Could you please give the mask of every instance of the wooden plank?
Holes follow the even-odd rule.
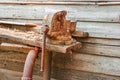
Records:
[[[29,45],[33,46],[42,47],[42,43],[43,43],[41,39],[42,39],[42,34],[40,37],[40,34],[33,35],[32,33],[32,35],[25,32],[22,32],[10,30],[6,29],[0,28],[0,37],[9,39],[10,40],[14,40],[12,41],[18,42]],[[77,42],[75,43],[74,43],[70,45],[58,45],[46,44],[46,48],[51,51],[59,52],[64,53],[69,53],[69,51],[74,50],[75,50],[81,47],[81,43]],[[38,38],[33,38],[36,37]]]
[[[4,0],[0,1],[0,2],[9,1],[9,2],[16,1],[26,1],[24,0]]]
[[[0,64],[0,68],[9,69],[14,71],[14,70],[18,70],[19,69],[21,71],[23,70],[24,64],[23,62],[20,62],[18,63],[17,61],[15,61],[14,62],[9,60],[1,60],[0,63],[2,63],[2,64]],[[7,65],[11,65],[12,67],[9,66]],[[11,65],[11,64],[14,64],[14,65]],[[23,65],[20,65],[23,64]],[[19,68],[17,69],[17,68]],[[2,62],[1,62],[2,61]]]
[[[73,20],[84,21],[94,21],[111,22],[118,22],[119,24],[120,20],[119,17],[120,11],[119,13],[120,7],[118,6],[99,6],[94,4],[94,5],[81,6],[80,4],[76,5],[72,6],[74,5],[69,5],[69,3],[65,4],[64,3],[61,7],[60,3],[51,5],[47,3],[46,2],[46,6],[44,3],[42,3],[38,5],[23,5],[17,4],[19,5],[7,4],[1,4],[0,7],[0,12],[2,12],[0,16],[0,18],[4,18],[11,19],[9,18],[20,19],[35,19],[39,20],[43,19],[46,14],[51,13],[56,11],[60,11],[63,10],[63,9],[68,11],[68,16],[66,17],[73,19]]]
[[[53,67],[53,72],[52,76],[57,79],[64,80],[68,79],[73,80],[79,80],[77,79],[82,80],[88,80],[86,79],[93,80],[95,78],[100,79],[102,79],[105,80],[103,79],[108,80],[113,80],[111,79],[119,80],[119,77],[109,76],[98,74],[86,72],[78,71],[74,70],[60,69],[56,68],[58,69],[54,68]],[[11,73],[11,75],[16,75],[14,76],[21,77],[17,74]],[[12,68],[13,65],[9,65],[9,68],[11,66]],[[9,72],[5,74],[7,75],[6,76],[10,73]],[[35,68],[35,70],[39,69],[40,68]],[[19,63],[18,63],[18,64],[22,65]],[[15,64],[14,62],[13,64]],[[6,73],[6,70],[5,71]]]
[[[22,5],[20,4],[24,5],[31,4],[38,5],[42,5],[40,4],[45,5],[64,5],[66,4],[69,5],[67,4],[72,5],[88,5],[86,4],[91,5],[95,4],[95,2],[75,2],[77,1],[69,2],[59,1],[55,1],[55,2],[51,0],[49,1],[44,1],[46,0],[42,1],[5,1],[7,2],[4,1],[0,2],[0,4],[18,4]]]
[[[108,1],[120,1],[118,0],[52,0],[55,1],[80,1],[78,2],[83,1],[87,1],[85,2],[89,1],[87,2],[91,1],[95,2],[93,1],[99,1],[97,2],[101,1],[105,1],[103,2]]]
[[[28,23],[22,23],[16,22],[4,21],[0,21],[0,24],[4,24],[13,25],[17,25],[21,26],[19,25],[23,26],[36,27],[37,25],[38,24]]]
[[[107,56],[120,57],[120,46],[109,46],[105,45],[95,44],[83,43],[83,47],[82,48],[77,50],[77,52],[78,52],[82,53],[87,54],[100,55]]]
[[[42,20],[37,20],[33,19],[35,20],[25,19],[3,19],[1,18],[0,20],[5,21],[10,21],[14,22],[27,23],[33,23],[38,24],[42,23]]]
[[[7,51],[0,50],[0,61],[4,61],[3,62],[5,63],[5,61],[8,61],[9,64],[9,60],[10,61],[17,64],[22,63],[21,66],[25,65],[24,64],[24,62],[26,58],[27,54],[21,52]],[[36,60],[36,64],[39,68],[40,64],[40,55],[38,55],[38,58]],[[19,68],[18,70],[16,66],[17,71],[19,71]],[[9,67],[11,65],[6,65]],[[1,65],[2,63],[0,62],[0,63]],[[23,70],[22,68],[21,71]],[[11,66],[12,68],[12,65]],[[14,66],[14,65],[13,64],[13,66]],[[35,65],[35,67],[36,67],[36,66]],[[39,70],[38,71],[39,73]],[[3,64],[3,65],[4,65],[4,64]]]
[[[15,71],[4,69],[0,69],[0,76],[2,80],[20,80],[22,75],[22,72]],[[42,80],[42,77],[35,75],[33,75],[33,80],[39,80],[37,79]],[[52,78],[52,80],[53,80],[53,79]]]
[[[21,80],[22,72],[15,71],[4,69],[0,69],[0,76],[2,80]],[[37,75],[33,75],[33,80],[42,80],[42,77]],[[51,78],[53,79],[50,80],[57,80],[55,79]]]
[[[120,0],[52,0],[53,1],[70,1],[83,2],[91,2],[89,1],[94,2],[103,2],[114,1],[114,2],[117,1],[116,2],[120,1]]]
[[[98,3],[98,5],[103,6],[109,6],[116,5],[116,6],[120,4],[120,0],[116,0],[116,3],[115,1],[111,2],[104,2]]]
[[[53,74],[52,75],[55,79],[62,80],[119,80],[120,78],[120,77],[111,76],[105,75],[94,73],[87,72],[75,70],[67,69],[63,69],[54,67],[52,70],[53,70]]]
[[[57,67],[67,69],[81,70],[82,71],[93,72],[103,74],[118,76],[120,76],[120,66],[118,65],[120,65],[119,61],[120,63],[120,58],[102,57],[104,56],[87,55],[85,54],[75,54],[71,55],[67,56],[69,55],[56,54],[55,56],[54,54],[54,60],[53,58],[54,62],[53,63],[55,67]]]
[[[0,64],[0,67],[2,69],[8,69],[9,70],[22,72],[23,71],[24,63],[20,62],[10,61],[12,60],[6,60],[5,62],[7,63]],[[35,68],[33,72],[35,76],[36,75],[40,75],[39,76],[41,75],[42,77],[42,74],[39,70],[39,68],[35,66],[34,68]],[[5,67],[1,67],[3,65]],[[1,62],[1,61],[0,60],[0,62]],[[11,66],[11,64],[12,64],[12,65]],[[7,74],[6,73],[6,75],[7,75]],[[9,79],[8,78],[8,80],[9,80]],[[14,79],[13,78],[13,80],[14,80]],[[18,80],[18,79],[17,78],[17,80]],[[33,78],[33,80],[34,80],[34,79]]]
[[[87,79],[91,80],[98,79],[98,80],[100,79],[107,80],[111,80],[116,79],[114,80],[119,80],[119,77],[105,75],[94,73],[85,72],[73,69],[69,69],[63,68],[65,69],[53,67],[52,70],[53,68],[52,72],[53,70],[52,74],[52,78],[58,79],[61,80],[68,80],[66,79],[73,80],[79,80],[77,79],[82,80],[89,80]],[[23,72],[22,71],[23,66],[21,69],[21,65],[22,66],[25,64],[18,61],[16,62],[15,60],[11,60],[13,59],[12,56],[14,55],[17,56],[13,58],[16,59],[17,59],[21,61],[24,59],[25,61],[26,53],[25,55],[20,53],[10,52],[11,51],[7,52],[1,52],[0,50],[0,54],[4,55],[5,56],[0,56],[0,60],[0,64],[3,64],[1,65],[0,66],[1,68],[2,66],[3,65],[6,64],[6,69],[8,69],[13,70],[14,67],[14,72],[15,71],[19,71]],[[34,74],[41,75],[41,73],[39,71],[39,65],[37,65],[41,63],[39,63],[39,59],[38,61],[34,68]],[[2,59],[1,59],[2,57],[6,57],[7,55],[9,59],[9,62],[7,59],[6,63],[1,62],[2,61],[4,60]],[[59,57],[60,60],[61,60],[61,58],[64,62],[66,58],[63,59],[64,58]],[[18,77],[20,76],[16,74],[12,74],[11,72],[11,75],[14,75]],[[15,65],[18,65],[18,67],[15,67]],[[58,57],[56,57],[58,55],[55,55],[55,57],[58,58]],[[6,75],[10,73],[8,72],[7,74],[6,72]],[[5,69],[5,65],[3,68]],[[65,63],[62,64],[65,65]],[[67,56],[69,56],[68,54]],[[9,57],[10,55],[11,57]],[[20,59],[21,58],[23,59]]]
[[[0,36],[0,42],[3,43],[11,43],[18,44],[20,43],[10,40],[9,40],[6,38],[1,38]]]
[[[83,31],[84,32],[88,32],[89,33],[89,37],[93,37],[104,38],[111,38],[120,39],[120,35],[119,37],[120,33],[120,26],[119,28],[120,24],[114,23],[104,23],[90,22],[78,22],[77,26],[77,30]]]
[[[18,44],[5,43],[1,43],[0,48],[2,50],[14,51],[19,52],[27,53],[32,49],[33,49],[35,48],[24,45]]]
[[[28,0],[27,1],[38,2],[45,1],[43,2],[48,1],[65,1],[63,2],[70,1],[68,2],[73,1],[78,1],[76,2],[85,1],[87,2],[92,1],[105,1],[103,2],[108,1],[120,1],[118,0]],[[9,1],[26,1],[26,0],[4,0],[0,2]]]
[[[0,12],[1,10],[2,12],[0,17],[3,18],[20,18],[18,19],[22,18],[25,19],[23,18],[32,19],[38,19],[38,15],[40,17],[39,20],[41,18],[42,20],[45,15],[43,13],[45,12],[43,8],[41,7],[37,8],[37,6],[31,6],[33,7],[27,6],[24,5],[24,6],[17,5],[16,8],[14,6],[16,5],[11,5],[7,6],[3,5],[0,5],[0,10],[1,8]],[[7,8],[4,8],[5,7]]]
[[[26,58],[27,54],[20,52],[10,51],[0,50],[0,60],[5,60],[3,61],[8,60],[10,60],[16,62],[23,62],[23,64]],[[0,64],[2,64],[1,62]]]
[[[27,54],[22,53],[18,52],[10,51],[4,51],[0,50],[0,68],[9,69],[9,70],[18,71],[22,72],[23,70],[24,64]],[[40,60],[39,55],[36,61],[36,64],[34,68],[36,68],[34,70],[34,74],[38,74],[41,75],[40,70],[39,72]]]
[[[1,1],[0,2],[21,2],[22,1],[26,2],[33,1],[31,2],[35,1],[33,2],[40,1],[40,2],[43,1],[41,2],[49,1],[51,0],[3,0]]]
[[[118,39],[111,39],[97,38],[76,38],[78,42],[79,41],[84,43],[88,43],[99,44],[109,46],[120,46],[120,40]]]
[[[52,0],[55,1],[79,1],[77,2],[84,1],[88,2],[93,1],[93,2],[96,1],[96,2],[103,1],[103,2],[110,1],[115,1],[113,2],[118,1],[120,0]]]

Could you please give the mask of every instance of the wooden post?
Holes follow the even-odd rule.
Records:
[[[51,52],[47,50],[46,49],[46,53],[44,55],[44,69],[43,76],[43,80],[50,80],[51,76],[51,70],[52,58],[52,52]]]

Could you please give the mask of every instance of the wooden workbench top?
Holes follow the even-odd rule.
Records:
[[[22,32],[24,31],[13,30],[2,28],[0,28],[0,38],[5,38],[9,40],[13,40],[12,41],[24,44],[31,46],[43,47],[42,46],[42,35],[31,31]],[[81,43],[80,42],[76,42],[70,45],[58,45],[46,44],[46,49],[50,50],[51,51],[63,53],[72,53],[70,52],[80,48],[81,47]]]

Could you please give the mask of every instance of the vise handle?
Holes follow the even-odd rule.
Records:
[[[42,42],[43,42],[42,47],[41,60],[41,66],[40,71],[44,71],[44,57],[46,46],[46,35],[48,31],[48,25],[44,25],[42,28],[43,35]]]

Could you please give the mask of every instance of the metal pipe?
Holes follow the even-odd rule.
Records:
[[[24,67],[23,75],[21,80],[32,80],[33,69],[35,61],[38,55],[38,50],[40,49],[36,48],[34,50],[30,50],[27,56]]]

